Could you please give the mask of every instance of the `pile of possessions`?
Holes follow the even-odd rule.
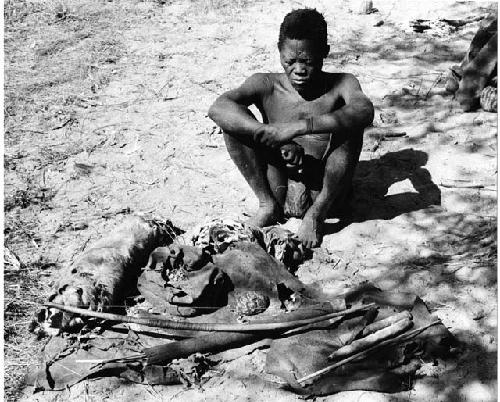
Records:
[[[214,220],[193,230],[190,234],[183,234],[169,222],[161,223],[133,217],[108,236],[86,250],[76,262],[63,272],[53,294],[38,315],[31,328],[40,336],[51,335],[41,352],[39,365],[27,378],[36,390],[62,390],[85,379],[115,376],[136,383],[159,384],[201,384],[215,367],[228,359],[227,350],[234,349],[233,359],[238,357],[238,349],[268,348],[264,375],[290,390],[303,395],[326,395],[346,390],[372,390],[394,392],[409,389],[421,364],[450,356],[457,346],[455,340],[438,318],[432,316],[422,300],[412,294],[381,291],[368,283],[347,293],[339,306],[339,300],[330,300],[320,290],[308,288],[293,274],[309,254],[289,232],[281,227],[272,227],[260,230],[235,221]]]
[[[467,52],[460,65],[451,67],[451,72],[447,80],[446,87],[447,91],[455,94],[455,97],[465,112],[473,111],[480,107],[484,110],[490,112],[497,112],[497,43],[498,39],[497,28],[497,20],[496,16],[490,16],[482,21],[478,30],[473,39]]]

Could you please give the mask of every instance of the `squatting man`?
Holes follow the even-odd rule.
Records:
[[[278,46],[283,73],[258,73],[251,76],[238,88],[230,90],[219,96],[209,110],[209,117],[222,129],[227,149],[232,159],[258,198],[260,208],[248,223],[261,227],[274,224],[292,216],[303,218],[296,237],[307,247],[317,247],[321,242],[323,225],[326,218],[336,216],[342,219],[352,195],[352,178],[361,151],[364,128],[370,125],[373,119],[373,105],[363,92],[357,79],[350,73],[329,73],[322,70],[324,61],[330,50],[327,40],[327,25],[322,14],[313,9],[298,9],[286,15],[280,27]],[[258,121],[247,107],[254,104],[262,116],[262,122]]]

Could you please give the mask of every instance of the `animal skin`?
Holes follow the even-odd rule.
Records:
[[[107,236],[97,242],[84,252],[70,267],[63,269],[56,284],[54,293],[49,297],[49,301],[54,303],[100,311],[109,311],[122,304],[125,297],[135,290],[140,270],[146,263],[149,255],[157,246],[171,242],[171,223],[161,224],[150,222],[138,217],[130,217],[120,226]],[[57,322],[58,327],[71,327],[80,321],[72,321],[72,314],[65,314],[60,318],[61,313],[54,309],[50,309],[41,313],[41,319],[52,326]]]

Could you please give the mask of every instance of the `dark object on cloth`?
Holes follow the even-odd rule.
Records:
[[[211,256],[207,250],[192,246],[184,245],[172,245],[169,247],[158,247],[150,254],[147,266],[148,269],[158,270],[163,272],[164,275],[168,275],[169,272],[180,269],[184,269],[188,271],[194,271],[199,269],[208,263],[212,261]]]
[[[265,248],[263,240],[263,235],[260,229],[249,225],[243,222],[226,219],[213,219],[205,223],[194,228],[190,234],[192,245],[208,251],[212,254],[218,254],[223,253],[234,244],[238,242],[251,242],[256,243]]]
[[[138,281],[138,289],[155,307],[161,313],[166,312],[187,317],[203,314],[211,313],[215,310],[227,305],[234,307],[234,295],[243,291],[256,291],[271,300],[279,300],[278,285],[284,286],[294,294],[304,294],[310,297],[304,284],[289,272],[283,263],[278,261],[270,255],[256,242],[239,241],[226,249],[224,253],[211,256],[213,262],[209,262],[204,266],[196,271],[188,271],[181,268],[168,273],[164,270],[160,271],[145,270]]]
[[[301,385],[298,380],[332,365],[327,356],[352,339],[352,332],[360,333],[363,329],[363,323],[360,318],[355,326],[355,319],[340,323],[337,328],[313,331],[276,340],[272,344],[266,359],[266,371],[285,380],[289,387],[297,393],[314,396],[326,395],[347,390],[373,390],[383,392],[397,392],[411,388],[410,380],[420,364],[420,359],[431,360],[449,355],[450,349],[456,342],[453,337],[442,324],[433,325],[436,319],[430,315],[425,305],[419,298],[406,296],[400,297],[390,292],[382,292],[373,287],[367,286],[350,293],[350,303],[358,303],[364,299],[375,295],[386,303],[390,300],[397,301],[396,306],[381,307],[379,311],[379,320],[394,314],[394,307],[399,308],[413,298],[413,306],[411,310],[415,327],[431,326],[413,338],[399,344],[381,348],[364,359],[349,362],[318,378],[311,384]]]
[[[214,264],[226,273],[230,277],[235,289],[255,290],[266,294],[271,298],[278,298],[278,284],[282,284],[296,293],[306,292],[308,290],[305,285],[288,271],[283,264],[279,262],[268,254],[265,250],[254,243],[244,242],[240,242],[233,248],[222,254],[214,256]]]
[[[235,311],[238,315],[243,316],[249,316],[261,313],[265,311],[270,305],[270,300],[268,296],[259,292],[255,291],[244,291],[236,294],[234,298],[235,302]]]

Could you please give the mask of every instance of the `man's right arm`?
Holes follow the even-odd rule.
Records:
[[[245,81],[240,87],[226,92],[217,98],[213,105],[209,109],[208,116],[225,132],[231,135],[234,135],[253,138],[254,134],[264,125],[257,121],[248,108],[251,104],[255,105],[262,101],[264,95],[272,91],[272,85],[266,74],[254,74]]]

